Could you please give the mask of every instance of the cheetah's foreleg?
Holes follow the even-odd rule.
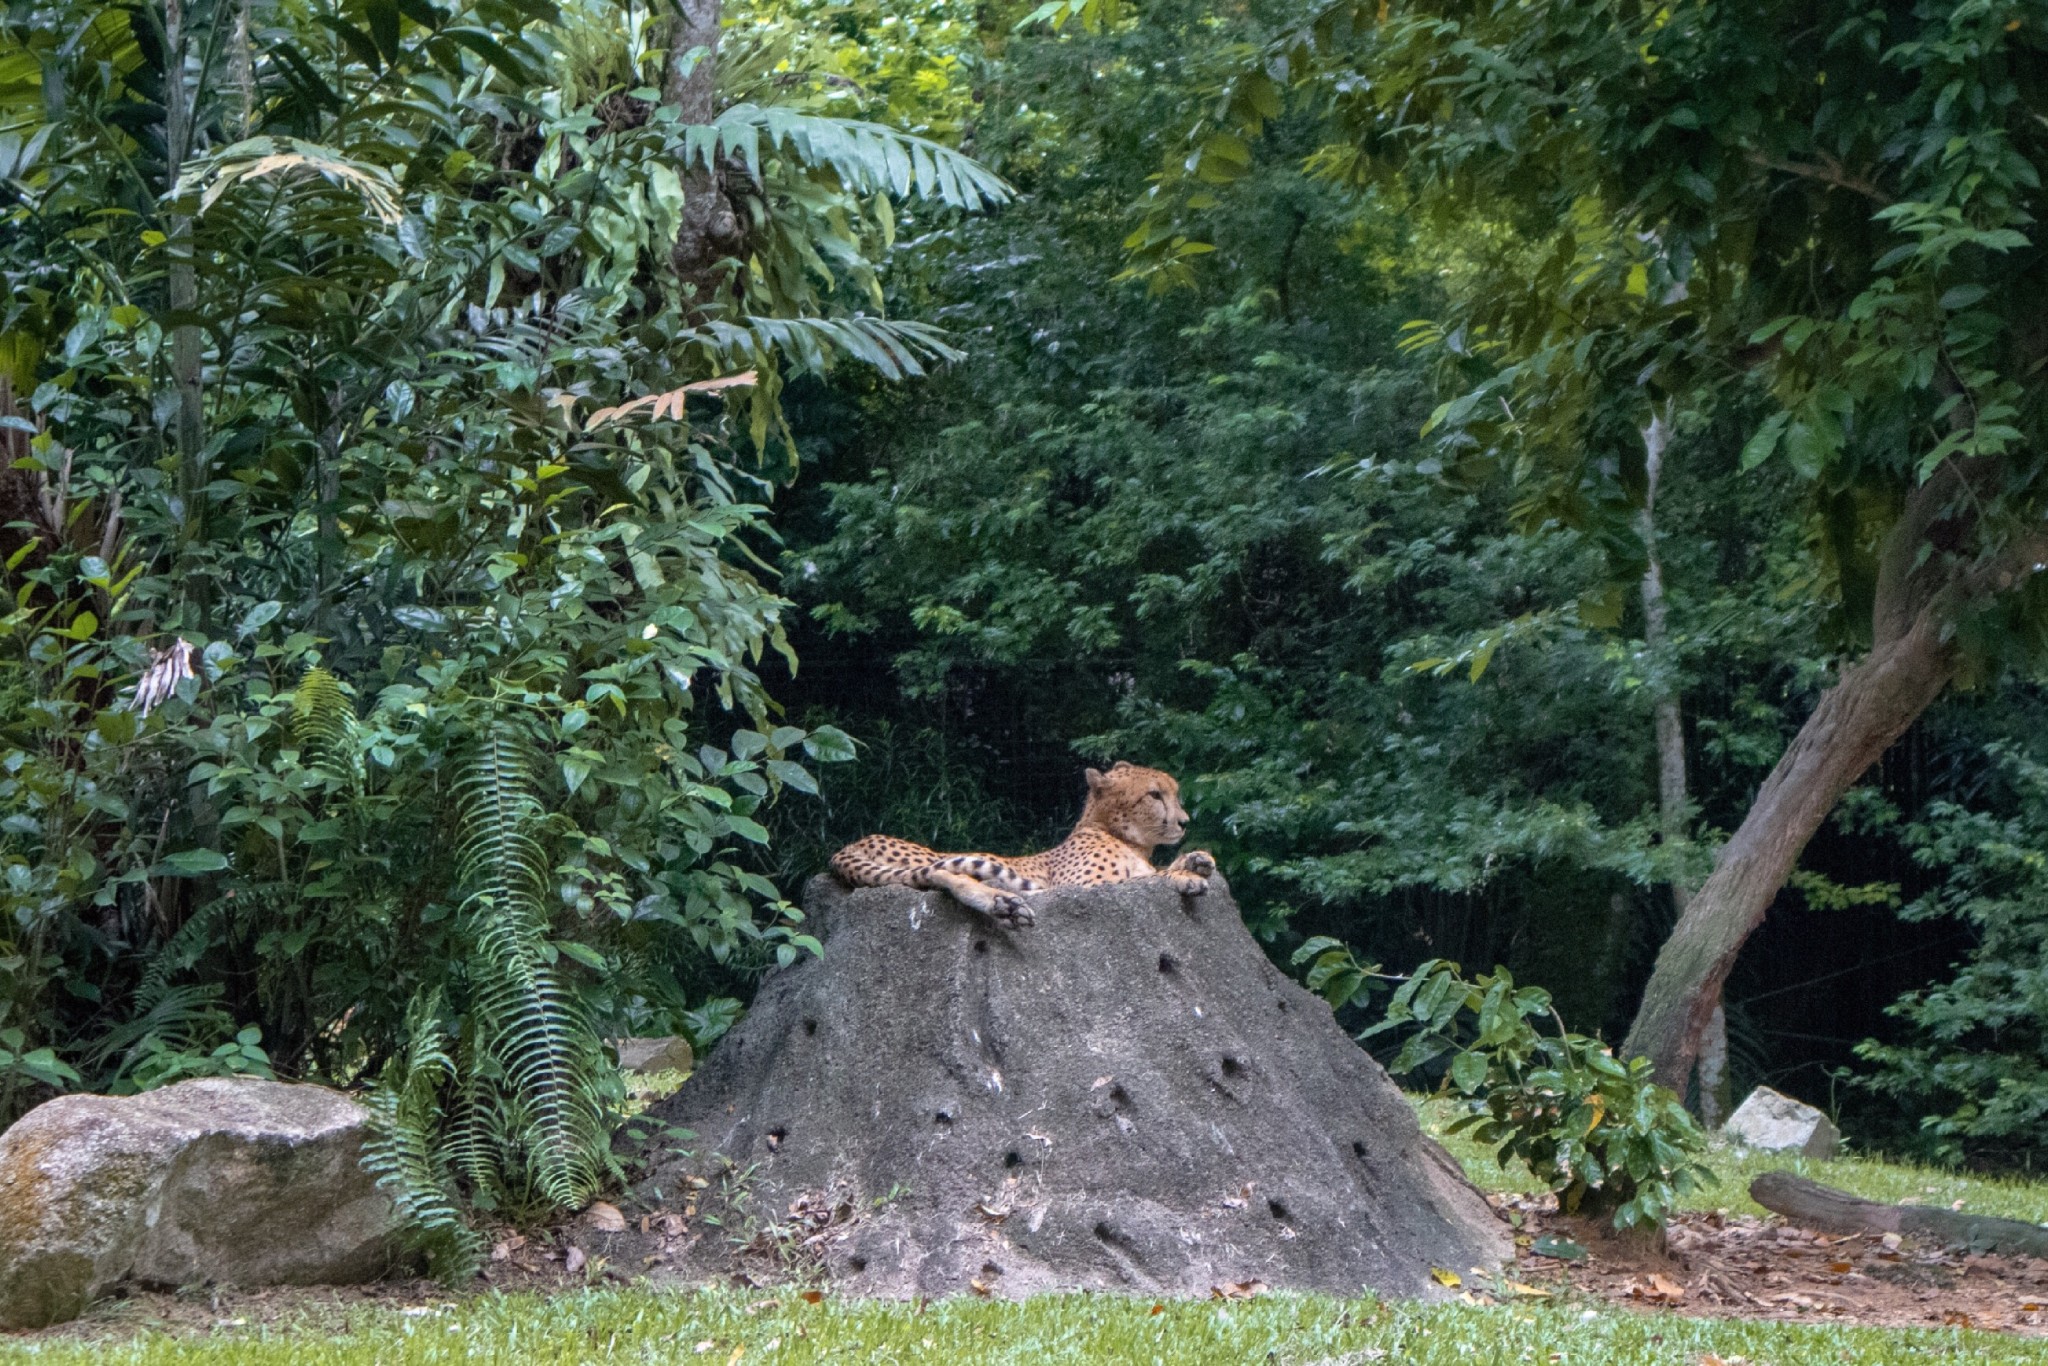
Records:
[[[1018,894],[994,889],[966,874],[948,871],[935,865],[918,870],[912,881],[912,886],[945,891],[960,903],[987,916],[1006,928],[1024,928],[1034,923],[1034,915],[1027,903]]]

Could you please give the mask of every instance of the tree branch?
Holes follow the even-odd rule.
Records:
[[[1851,174],[1834,158],[1822,154],[1820,161],[1812,163],[1797,162],[1771,157],[1761,152],[1751,151],[1745,157],[1753,165],[1852,191],[1883,205],[1890,205],[1895,201],[1870,180]]]

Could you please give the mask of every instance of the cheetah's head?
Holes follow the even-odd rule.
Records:
[[[1160,844],[1176,844],[1184,837],[1188,816],[1180,801],[1178,782],[1169,774],[1119,761],[1106,774],[1090,767],[1086,772],[1089,794],[1082,818],[1129,844],[1147,851]]]

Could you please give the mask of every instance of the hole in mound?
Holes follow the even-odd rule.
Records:
[[[802,1025],[804,1032],[807,1036],[812,1036],[816,1034],[818,1028],[818,1024],[817,1020],[805,1019]]]
[[[770,1151],[778,1151],[787,1138],[787,1128],[782,1126],[778,1126],[769,1130],[766,1136]]]
[[[1010,1150],[1003,1156],[1003,1164],[1006,1169],[1013,1169],[1024,1164],[1024,1159],[1020,1152],[1016,1150]]]
[[[1286,1206],[1277,1199],[1269,1199],[1268,1203],[1269,1211],[1275,1219],[1284,1221],[1289,1218],[1289,1212]]]
[[[1288,1006],[1287,1002],[1283,999],[1278,999],[1276,1003],[1277,1008],[1280,1013],[1286,1013]]]
[[[1162,953],[1158,960],[1158,971],[1163,974],[1171,975],[1177,971],[1178,965],[1177,960],[1170,954]]]
[[[988,943],[984,940],[976,940],[973,944],[973,948],[976,953],[988,953]]]
[[[867,1265],[867,1259],[859,1255],[854,1255],[848,1259],[847,1265],[849,1270],[857,1274],[864,1271]]]
[[[1232,1078],[1239,1077],[1244,1073],[1245,1069],[1240,1060],[1226,1055],[1221,1061],[1221,1069],[1224,1076]]]
[[[953,1117],[950,1112],[944,1110],[940,1110],[935,1113],[934,1122],[940,1125],[950,1125],[953,1121]]]
[[[1355,1156],[1362,1160],[1366,1158],[1368,1154],[1367,1146],[1361,1141],[1353,1141],[1351,1146]]]
[[[1119,1084],[1112,1087],[1109,1098],[1115,1110],[1127,1112],[1134,1108],[1130,1097],[1124,1088]]]

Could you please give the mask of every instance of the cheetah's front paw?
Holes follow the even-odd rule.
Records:
[[[1175,860],[1171,867],[1171,871],[1186,873],[1205,880],[1214,875],[1217,870],[1217,865],[1212,855],[1205,851],[1197,850],[1187,852]]]
[[[999,894],[994,897],[989,914],[995,922],[1007,928],[1016,929],[1029,927],[1034,924],[1035,916],[1029,905],[1019,895]]]

